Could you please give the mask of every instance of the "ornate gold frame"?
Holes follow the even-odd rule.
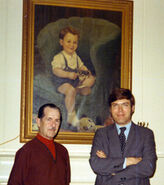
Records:
[[[20,142],[26,142],[32,139],[36,134],[36,132],[32,131],[32,120],[33,98],[33,76],[34,68],[33,70],[34,62],[34,19],[35,13],[34,9],[35,5],[44,5],[59,6],[79,8],[85,8],[97,10],[102,10],[118,12],[118,11],[122,13],[122,27],[121,34],[122,32],[121,43],[121,87],[123,87],[131,89],[132,77],[132,38],[133,16],[133,2],[125,0],[67,0],[63,1],[59,0],[23,0],[23,38],[22,61],[22,81],[21,88],[22,86],[21,97],[21,111],[20,134]],[[75,144],[91,144],[94,134],[92,133],[85,133],[59,132],[59,133],[56,139],[58,142],[68,144],[72,143]]]

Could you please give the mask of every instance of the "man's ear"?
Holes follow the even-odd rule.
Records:
[[[132,109],[132,115],[135,111],[135,106],[133,104]]]
[[[62,47],[63,45],[63,39],[60,39],[59,42]]]
[[[41,119],[37,117],[36,120],[36,122],[39,129],[40,127],[40,125]]]

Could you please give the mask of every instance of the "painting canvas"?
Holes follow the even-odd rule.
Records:
[[[57,140],[63,143],[90,143],[96,130],[97,129],[112,123],[110,118],[108,104],[108,96],[112,89],[118,87],[122,87],[131,88],[131,63],[132,47],[131,43],[132,37],[132,2],[128,1],[121,2],[119,1],[107,1],[106,3],[99,1],[87,1],[86,5],[82,1],[76,2],[66,0],[64,4],[57,0],[47,1],[35,1],[29,0],[24,2],[24,29],[23,47],[22,86],[21,127],[21,139],[23,142],[33,138],[37,131],[37,126],[35,120],[37,113],[39,107],[45,103],[55,103],[62,111],[63,122]],[[60,43],[59,34],[62,29],[68,27],[75,29],[79,33],[79,37],[76,52],[78,56],[94,78],[95,79],[89,93],[78,93],[84,91],[78,91],[76,86],[76,91],[74,108],[78,122],[75,124],[68,123],[68,110],[66,103],[66,96],[60,92],[57,87],[56,76],[53,72],[53,68],[52,63],[54,56],[61,52],[63,49]]]

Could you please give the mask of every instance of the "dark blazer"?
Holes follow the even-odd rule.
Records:
[[[97,176],[96,179],[95,185],[150,185],[149,179],[154,173],[156,166],[156,162],[157,158],[156,153],[154,137],[153,132],[149,129],[132,123],[128,137],[125,149],[124,155],[122,156],[120,147],[120,143],[117,131],[115,124],[102,128],[98,129],[95,134],[91,151],[91,155],[89,161],[92,169]],[[128,166],[127,168],[123,169],[123,165],[125,157],[142,157],[142,161],[135,165]],[[96,155],[96,150],[102,150],[108,157],[104,159],[100,158]],[[117,175],[112,175],[113,172]]]

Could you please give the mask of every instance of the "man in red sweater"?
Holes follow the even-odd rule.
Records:
[[[39,131],[36,137],[26,144],[16,152],[15,161],[8,181],[8,185],[69,185],[70,181],[70,165],[68,152],[66,148],[62,145],[56,142],[54,142],[54,138],[58,133],[62,119],[61,111],[56,105],[52,104],[46,104],[41,106],[38,113],[37,123]]]

